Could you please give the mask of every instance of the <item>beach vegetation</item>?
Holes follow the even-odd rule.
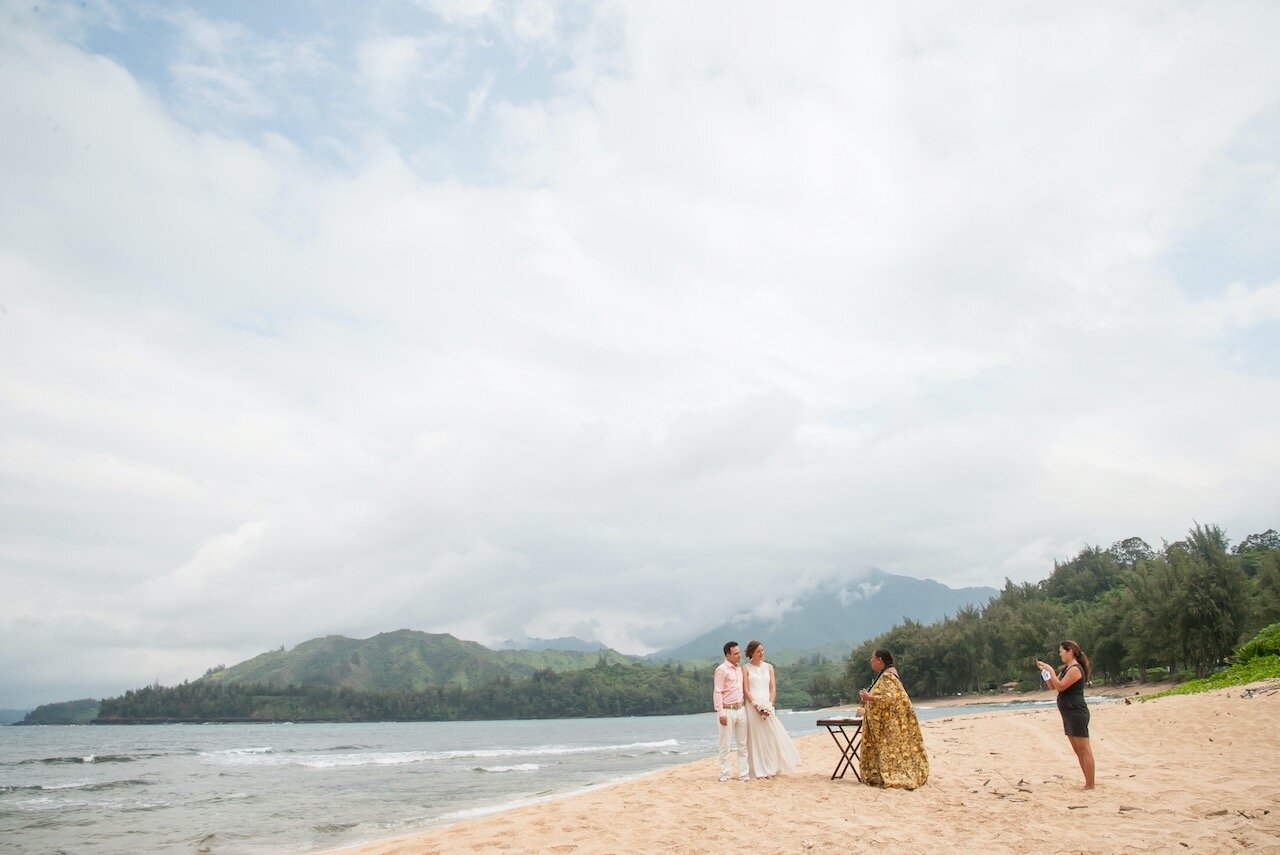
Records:
[[[1156,557],[1156,553],[1149,544],[1140,537],[1131,537],[1112,544],[1108,551],[1116,563],[1122,567],[1128,568],[1133,566],[1140,560],[1150,561]]]
[[[1236,664],[1242,664],[1261,657],[1280,655],[1280,621],[1265,628],[1238,648],[1233,659]]]
[[[873,678],[867,661],[872,650],[881,646],[892,650],[909,689],[919,697],[940,697],[969,692],[1035,689],[1041,686],[1033,664],[1036,658],[1057,662],[1056,645],[1066,638],[1076,639],[1090,655],[1094,682],[1115,684],[1210,677],[1215,680],[1239,665],[1237,645],[1261,629],[1280,620],[1280,537],[1273,529],[1247,537],[1232,550],[1223,528],[1195,523],[1186,536],[1153,549],[1139,537],[1124,538],[1106,549],[1087,545],[1073,559],[1056,562],[1048,578],[1040,582],[1006,583],[1000,593],[981,608],[972,607],[930,624],[907,620],[852,649],[838,687],[816,686],[847,701]]]
[[[1256,562],[1256,557],[1264,555],[1269,552],[1280,551],[1280,532],[1269,528],[1266,532],[1249,535],[1236,545],[1233,552],[1245,559],[1246,571]]]
[[[1146,696],[1143,701],[1166,696],[1192,694],[1219,689],[1245,685],[1271,680],[1280,680],[1280,656],[1273,655],[1254,659],[1247,663],[1239,664],[1205,678],[1191,680],[1162,692]]]
[[[1280,614],[1280,549],[1263,555],[1256,563],[1253,579],[1257,598],[1257,612],[1261,614]]]

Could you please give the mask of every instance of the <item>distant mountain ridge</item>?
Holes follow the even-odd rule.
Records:
[[[606,645],[599,642],[586,641],[575,636],[569,636],[549,639],[524,637],[523,640],[507,639],[493,646],[494,650],[561,651],[572,651],[588,653],[606,649]]]
[[[358,640],[335,634],[306,641],[289,650],[271,651],[225,669],[212,671],[202,679],[214,682],[337,687],[368,692],[417,691],[435,686],[456,685],[465,687],[497,677],[525,678],[542,669],[566,672],[594,667],[602,657],[607,663],[636,661],[637,657],[626,656],[606,648],[590,652],[550,650],[542,651],[512,650],[494,651],[476,642],[462,640],[448,634],[436,634],[404,629]]]
[[[741,617],[733,619],[681,645],[650,655],[649,659],[693,660],[722,658],[722,645],[729,640],[737,640],[742,646],[752,639],[760,639],[770,651],[844,648],[844,656],[855,646],[888,630],[905,619],[930,623],[952,615],[965,606],[983,606],[1000,592],[990,587],[970,587],[954,589],[936,581],[896,575],[874,570],[861,578],[845,583],[829,583],[819,586],[796,600],[788,610],[773,618]]]

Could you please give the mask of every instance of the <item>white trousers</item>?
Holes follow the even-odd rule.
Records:
[[[727,724],[720,724],[717,716],[718,733],[719,767],[721,779],[732,777],[746,778],[748,774],[747,723],[745,708],[721,710],[727,719]],[[736,757],[731,764],[731,742],[736,743]]]

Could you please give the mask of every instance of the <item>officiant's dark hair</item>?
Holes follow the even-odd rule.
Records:
[[[724,644],[723,651],[725,656],[727,656],[732,648],[738,646],[738,643],[735,641],[729,641]]]
[[[874,657],[881,659],[886,668],[894,665],[892,654],[886,649],[876,649],[873,653]]]
[[[745,657],[750,660],[754,652],[758,647],[762,646],[762,642],[755,640],[751,640],[747,645],[745,651]]]

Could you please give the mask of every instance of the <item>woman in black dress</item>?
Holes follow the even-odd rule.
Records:
[[[1044,662],[1037,661],[1037,666],[1049,676],[1047,680],[1049,687],[1057,691],[1057,704],[1063,720],[1064,729],[1080,764],[1085,780],[1084,789],[1094,789],[1095,765],[1089,739],[1088,727],[1090,715],[1084,696],[1084,686],[1091,673],[1088,658],[1075,641],[1063,641],[1058,649],[1063,663],[1062,671],[1055,675],[1052,668]]]

